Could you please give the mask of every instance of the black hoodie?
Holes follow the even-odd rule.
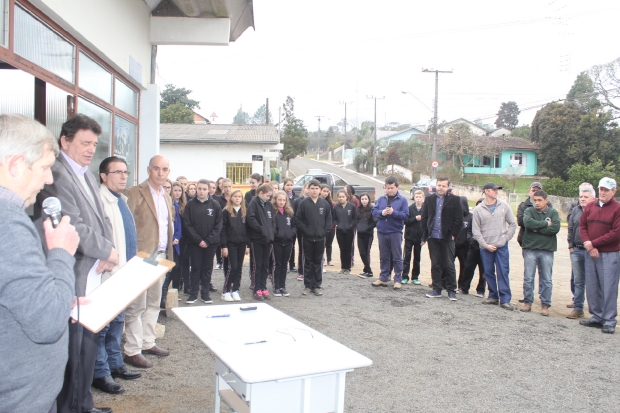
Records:
[[[224,209],[222,215],[223,225],[220,238],[222,248],[227,248],[228,245],[246,244],[249,248],[249,238],[247,232],[246,220],[242,215],[240,210],[236,212],[235,217],[232,217],[228,211]]]
[[[357,208],[356,215],[356,225],[357,233],[358,237],[369,237],[373,236],[376,223],[371,213],[372,205],[368,205],[368,211],[365,211],[361,206]]]
[[[473,216],[469,211],[469,206],[467,198],[461,195],[460,199],[461,205],[463,212],[463,225],[460,231],[455,240],[455,246],[458,247],[465,248],[469,247],[469,243],[467,235],[468,231],[472,224],[472,220]]]
[[[184,236],[187,234],[190,242],[197,245],[201,243],[201,241],[205,241],[208,246],[220,244],[220,235],[222,227],[222,213],[220,205],[211,195],[202,203],[197,197],[193,199],[186,205],[183,218]]]
[[[421,243],[422,236],[422,232],[421,221],[417,221],[417,215],[421,217],[422,213],[422,207],[418,210],[414,202],[413,204],[409,206],[409,218],[405,222],[405,237],[406,239],[415,243]]]
[[[256,190],[251,190],[247,192],[246,192],[244,196],[245,202],[247,207],[252,199],[256,196]]]
[[[256,241],[268,244],[272,243],[274,239],[275,229],[275,214],[272,202],[263,202],[257,195],[249,202],[246,219],[248,228],[249,237],[252,241]]]
[[[332,225],[337,226],[337,230],[344,233],[348,233],[354,230],[356,223],[356,209],[354,204],[350,202],[347,202],[344,207],[340,203],[333,207],[333,216]]]
[[[275,215],[275,223],[276,227],[275,231],[274,242],[280,245],[285,245],[292,244],[296,238],[296,234],[297,230],[295,223],[295,217],[290,217],[285,213],[283,214],[276,210]]]
[[[321,197],[318,198],[316,204],[310,196],[302,200],[299,204],[296,213],[296,223],[298,230],[301,230],[304,237],[312,241],[324,239],[331,230],[332,220],[332,207],[326,200]]]

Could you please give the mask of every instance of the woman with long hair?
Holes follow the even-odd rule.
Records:
[[[332,259],[332,247],[334,239],[336,234],[335,225],[332,225],[330,232],[326,238],[326,244],[325,246],[328,266],[333,266]],[[327,184],[321,184],[320,187],[321,189],[320,196],[326,200],[332,207],[332,217],[333,215],[333,208],[335,204],[332,200],[331,194],[331,190]]]
[[[356,218],[357,240],[358,250],[364,266],[363,272],[357,275],[361,278],[369,278],[373,277],[373,273],[370,267],[370,254],[371,248],[374,238],[374,231],[376,224],[371,212],[373,206],[370,201],[370,197],[368,193],[362,193],[360,196],[360,204],[357,209]]]
[[[172,196],[174,209],[175,209],[174,217],[173,244],[173,260],[176,265],[166,274],[162,288],[162,296],[160,302],[160,308],[165,309],[167,294],[171,280],[172,282],[172,288],[179,289],[182,282],[181,277],[181,268],[180,263],[181,247],[180,243],[182,238],[182,216],[185,206],[185,198],[182,184],[178,182],[170,183],[171,187],[170,192]]]
[[[215,195],[221,196],[222,194],[222,187],[221,189],[222,179],[223,181],[224,177],[219,177],[216,181],[216,190],[214,194]]]
[[[275,263],[273,286],[274,296],[278,297],[282,296],[287,297],[289,294],[286,289],[286,276],[288,267],[288,263],[296,236],[296,227],[293,209],[290,204],[289,197],[284,191],[281,190],[276,192],[272,197],[272,202],[274,207],[276,228],[274,237],[273,250],[273,259]]]
[[[196,197],[197,188],[196,184],[192,183],[189,183],[187,189],[187,194],[188,196],[187,203]]]
[[[353,186],[348,184],[344,186],[344,190],[347,196],[347,201],[353,203],[356,208],[359,206],[359,201],[355,195],[355,190]]]
[[[234,190],[231,194],[226,206],[223,211],[222,218],[223,227],[220,236],[220,243],[222,250],[222,256],[228,258],[228,269],[224,276],[224,286],[222,292],[222,300],[228,302],[241,300],[239,293],[244,256],[249,254],[249,239],[247,235],[246,224],[246,218],[247,214],[246,207],[241,190]]]

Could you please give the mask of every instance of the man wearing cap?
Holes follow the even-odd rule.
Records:
[[[489,181],[483,188],[485,200],[474,209],[473,226],[473,235],[480,245],[480,252],[483,263],[485,277],[489,290],[489,295],[482,304],[499,304],[502,308],[516,311],[517,307],[510,303],[512,298],[509,279],[509,257],[508,242],[514,236],[516,229],[516,221],[509,205],[498,198],[498,190],[502,188]]]
[[[586,283],[586,295],[588,303],[589,311],[592,316],[589,320],[580,320],[580,325],[591,327],[602,328],[603,333],[614,334],[616,324],[620,255],[620,204],[614,198],[617,185],[614,179],[603,177],[599,183],[599,198],[585,207],[580,220],[580,235],[587,253],[585,261]]]

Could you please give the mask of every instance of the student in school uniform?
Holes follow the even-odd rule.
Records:
[[[248,208],[250,202],[256,195],[256,190],[260,184],[261,185],[263,181],[263,176],[257,173],[255,173],[250,176],[249,183],[251,189],[245,193],[244,200],[245,200],[246,208]],[[250,288],[253,292],[254,290],[255,270],[256,266],[254,264],[254,255],[250,251],[250,266],[249,270],[250,282]]]
[[[254,270],[253,295],[254,299],[261,301],[271,299],[269,292],[266,285],[267,281],[269,260],[275,231],[275,216],[273,206],[269,200],[273,192],[272,187],[268,184],[262,184],[256,189],[257,195],[249,203],[247,215],[247,225],[249,234]]]
[[[330,232],[327,236],[326,239],[325,249],[326,253],[326,264],[329,266],[333,266],[332,258],[333,244],[336,234],[336,230],[335,225],[332,219],[332,224]],[[321,184],[320,188],[321,188],[320,196],[328,202],[332,207],[332,217],[333,219],[333,209],[336,205],[332,198],[331,190],[327,184]],[[324,268],[322,272],[327,272]]]
[[[356,208],[354,204],[347,201],[347,196],[346,191],[340,190],[337,195],[338,197],[338,202],[334,208],[333,213],[333,223],[336,227],[336,236],[340,251],[341,267],[340,274],[349,274],[353,264],[354,244],[354,240],[356,219]]]
[[[298,230],[297,233],[298,259],[297,274],[298,272],[297,281],[304,281],[304,277],[303,273],[304,269],[303,258],[303,232]],[[308,186],[310,182],[306,182],[302,188],[301,195],[293,201],[293,210],[295,214],[299,205],[305,198],[309,196]]]
[[[371,268],[370,267],[370,254],[371,248],[374,238],[374,230],[376,226],[376,222],[372,216],[372,205],[370,202],[370,196],[366,193],[362,193],[360,196],[360,204],[357,209],[356,214],[357,246],[360,256],[364,265],[363,271],[357,275],[361,278],[371,278],[374,276]]]
[[[277,297],[283,296],[288,298],[289,294],[286,289],[286,282],[287,266],[296,237],[296,228],[294,214],[287,195],[284,191],[278,191],[273,195],[272,200],[273,206],[275,210],[275,231],[273,247],[273,252],[275,264],[273,287],[273,295]]]
[[[419,279],[421,259],[421,246],[422,229],[420,221],[422,217],[422,210],[425,197],[424,192],[420,190],[416,190],[414,194],[414,203],[409,206],[409,218],[405,223],[405,236],[404,259],[402,284],[408,283],[412,256],[413,254],[413,267],[411,270],[411,281],[413,284],[420,285]]]
[[[293,179],[289,178],[284,178],[282,188],[288,196],[290,204],[294,211],[294,202],[299,196],[293,191],[294,183]],[[293,242],[293,246],[289,261],[289,272],[296,272],[297,268],[295,265],[295,256],[296,252],[295,245]]]
[[[230,195],[226,205],[223,210],[222,217],[223,226],[220,238],[221,242],[222,254],[225,260],[224,286],[221,299],[226,302],[241,301],[240,293],[239,292],[244,256],[249,255],[250,249],[250,242],[247,234],[246,223],[247,211],[241,190],[235,190]]]

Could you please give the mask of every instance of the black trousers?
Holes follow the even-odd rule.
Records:
[[[62,388],[57,398],[57,412],[64,413],[74,412],[81,413],[92,409],[94,406],[91,390],[97,353],[98,339],[98,334],[93,333],[86,329],[78,323],[73,323],[69,322],[69,347],[68,352],[69,356],[67,364]]]
[[[304,237],[303,241],[304,263],[304,284],[306,288],[315,289],[321,288],[322,280],[322,261],[325,248],[325,238],[317,240],[310,240]]]
[[[190,296],[197,297],[200,289],[202,299],[209,296],[209,289],[211,282],[213,267],[213,259],[218,245],[210,245],[206,248],[202,248],[195,244],[190,245],[191,261],[192,264],[190,276]]]
[[[411,272],[411,279],[414,280],[419,278],[421,261],[421,242],[415,242],[409,239],[405,239],[404,255],[403,266],[403,270],[402,279],[408,279],[410,271],[412,255],[413,255],[413,268]]]
[[[457,289],[456,282],[456,275],[454,262],[455,260],[455,244],[453,240],[449,240],[429,238],[428,243],[432,266],[431,272],[432,280],[432,286],[435,291],[441,291],[443,286],[448,292],[453,292]]]
[[[363,273],[373,274],[370,266],[371,261],[370,258],[371,247],[373,242],[374,236],[364,237],[358,235],[357,240],[358,250],[362,261],[364,265]]]
[[[333,248],[332,247],[333,243],[336,233],[336,229],[332,228],[330,232],[327,236],[325,241],[325,250],[327,258],[327,261],[330,262],[332,261],[332,252]]]
[[[458,259],[459,263],[459,270],[458,275],[459,273],[458,279],[462,279],[461,278],[464,273],[464,271],[468,254],[469,249],[469,245],[465,245],[467,246],[463,246],[455,247],[455,251],[456,259]]]
[[[484,274],[483,262],[481,256],[479,247],[475,247],[469,249],[465,266],[462,276],[459,276],[458,284],[459,288],[465,292],[469,291],[475,272],[476,266],[478,267],[479,279],[476,289],[477,292],[484,293],[486,285]]]
[[[290,253],[289,264],[289,268],[292,269],[295,267],[295,241],[293,241],[291,255]]]
[[[304,273],[304,267],[303,258],[304,260],[303,251],[303,235],[300,230],[297,234],[298,246],[298,260],[297,258],[298,266],[298,275],[303,275]]]
[[[337,241],[339,246],[340,252],[341,269],[350,270],[353,265],[354,238],[355,234],[353,230],[346,232],[338,230],[336,232]]]
[[[245,252],[247,246],[244,242],[240,244],[228,244],[228,257],[224,258],[225,275],[224,280],[223,293],[238,291],[240,287],[243,263],[244,262]]]
[[[222,265],[222,261],[221,246],[218,246],[216,250],[216,260],[217,264]]]
[[[274,242],[273,247],[273,253],[275,264],[273,287],[275,290],[287,287],[286,286],[286,278],[288,267],[287,268],[288,261],[291,255],[292,255],[293,243],[282,245]]]
[[[191,254],[189,246],[187,242],[182,238],[180,242],[180,252],[181,250],[180,259],[181,283],[183,287],[184,292],[189,292],[190,278],[190,260]]]
[[[267,289],[267,283],[269,259],[271,253],[272,243],[266,244],[259,242],[251,241],[251,252],[253,261],[255,277],[254,282],[254,292]]]

